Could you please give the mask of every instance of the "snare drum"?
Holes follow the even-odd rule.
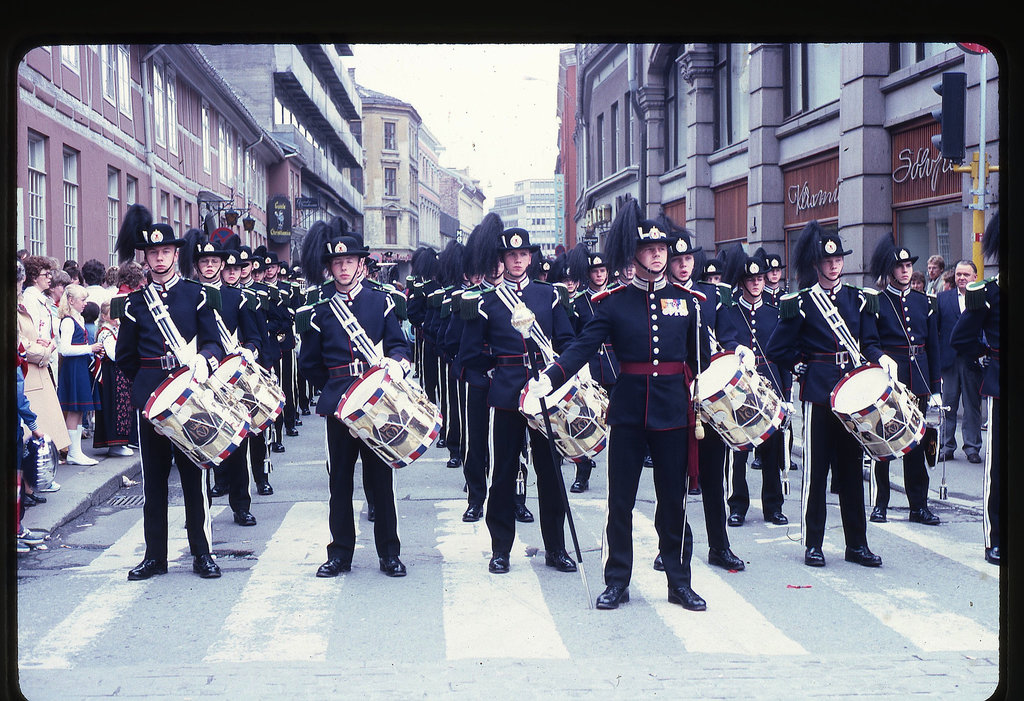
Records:
[[[192,382],[190,368],[183,367],[168,376],[152,393],[142,412],[143,416],[152,423],[158,433],[167,437],[197,464],[204,468],[212,468],[221,463],[240,445],[250,430],[249,416],[243,407],[234,401],[218,383],[198,384]]]
[[[228,395],[243,406],[249,415],[252,432],[259,433],[271,425],[283,411],[285,396],[281,387],[261,365],[249,363],[239,354],[231,354],[224,359],[213,374],[213,378],[222,384]]]
[[[833,390],[830,397],[832,411],[842,420],[846,428],[858,441],[869,455],[877,460],[893,459],[905,454],[917,446],[925,435],[926,425],[916,398],[899,382],[894,383],[884,369],[878,365],[866,364],[852,371],[843,377]]]
[[[546,397],[545,404],[556,447],[560,454],[568,459],[592,458],[602,451],[607,444],[607,430],[605,424],[608,402],[608,396],[604,389],[592,381],[582,381],[574,377]],[[525,387],[520,395],[519,411],[526,417],[529,426],[547,435],[547,430],[539,399],[530,395]]]
[[[392,378],[384,369],[374,366],[364,373],[355,381],[341,399],[334,415],[347,426],[352,434],[364,442],[385,462],[395,469],[407,466],[424,454],[440,433],[442,425],[442,415],[419,388],[401,379]]]
[[[711,424],[727,445],[736,450],[748,451],[759,445],[785,424],[787,413],[784,403],[774,390],[768,380],[755,371],[744,367],[735,352],[725,351],[713,355],[706,369],[699,374],[697,380],[701,418]],[[694,388],[691,382],[691,396]]]

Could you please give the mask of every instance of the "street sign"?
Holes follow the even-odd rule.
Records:
[[[957,46],[967,53],[976,54],[985,54],[989,53],[989,50],[981,44],[957,42]]]

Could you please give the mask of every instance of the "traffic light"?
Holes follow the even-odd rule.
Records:
[[[933,90],[941,96],[941,109],[933,112],[932,116],[941,123],[941,134],[932,137],[932,141],[939,151],[942,157],[961,164],[965,158],[965,113],[966,91],[966,72],[946,72],[941,75],[941,82],[934,85]]]

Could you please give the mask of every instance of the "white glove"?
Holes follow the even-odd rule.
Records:
[[[382,359],[381,365],[390,376],[395,378],[402,379],[406,377],[411,367],[408,361],[388,357]]]
[[[879,365],[885,370],[892,381],[898,381],[898,364],[890,356],[882,354],[878,361]]]
[[[748,370],[753,371],[756,367],[756,356],[752,350],[741,344],[736,347],[735,352],[742,366]]]
[[[238,351],[239,356],[249,365],[255,365],[257,361],[256,356],[253,350],[247,347],[240,347]]]
[[[807,364],[803,362],[799,362],[795,364],[793,370],[793,374],[797,376],[803,376],[807,369]]]
[[[928,403],[929,407],[939,408],[941,409],[943,405],[941,395],[940,393],[935,393],[930,396]]]
[[[191,381],[200,384],[204,384],[208,381],[210,374],[210,366],[207,359],[204,355],[197,353],[190,361],[188,366],[191,370]]]
[[[538,398],[547,397],[553,390],[550,378],[545,374],[541,373],[538,378],[530,379],[526,386],[527,393],[533,397]]]

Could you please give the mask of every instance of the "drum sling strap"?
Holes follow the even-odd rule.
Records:
[[[185,340],[171,318],[169,312],[151,285],[144,287],[143,296],[156,324],[171,352],[180,365],[186,365],[196,352],[195,338],[190,341]]]

